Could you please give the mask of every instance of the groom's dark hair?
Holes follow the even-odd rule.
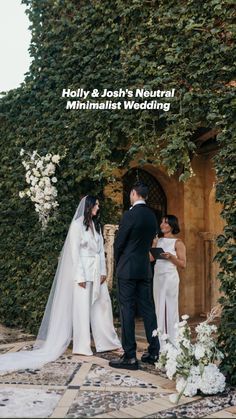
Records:
[[[148,186],[142,182],[140,181],[138,181],[133,185],[131,190],[135,190],[138,195],[142,197],[142,198],[146,200],[148,196]]]

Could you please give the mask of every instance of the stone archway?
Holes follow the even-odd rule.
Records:
[[[129,198],[130,190],[131,186],[138,180],[142,181],[148,185],[149,189],[149,196],[147,202],[148,206],[153,210],[157,218],[158,224],[160,226],[161,217],[166,214],[167,208],[167,200],[166,195],[162,187],[155,177],[146,170],[137,168],[131,168],[121,177],[121,181],[123,188],[123,209],[128,210],[130,206],[130,202]],[[118,229],[118,225],[106,224],[104,228],[105,250],[107,262],[107,276],[108,286],[111,291],[113,284],[114,262],[114,251],[113,247],[116,230]],[[112,190],[111,191],[107,189],[107,194],[111,196]],[[120,196],[120,202],[122,197],[122,193]]]
[[[156,216],[158,221],[158,225],[160,224],[161,218],[167,211],[167,199],[165,193],[160,184],[154,176],[147,171],[143,169],[137,168],[132,168],[127,171],[123,177],[123,206],[124,210],[128,210],[130,206],[130,202],[129,197],[131,186],[137,181],[142,181],[147,185],[149,189],[149,193],[147,201],[147,205],[153,210]]]

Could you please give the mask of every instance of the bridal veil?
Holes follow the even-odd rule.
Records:
[[[5,374],[8,372],[21,369],[36,369],[41,367],[46,363],[54,361],[65,352],[71,340],[72,336],[73,278],[74,269],[73,264],[72,254],[75,250],[73,246],[72,238],[77,228],[77,224],[76,220],[84,215],[85,204],[86,196],[80,202],[70,225],[67,236],[62,249],[54,279],[49,296],[44,314],[33,349],[29,351],[11,352],[0,356],[0,375]]]

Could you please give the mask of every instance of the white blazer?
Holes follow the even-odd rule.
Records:
[[[99,297],[100,291],[100,279],[101,275],[106,275],[106,266],[104,248],[104,243],[102,235],[97,232],[93,222],[93,232],[90,227],[87,231],[83,221],[83,217],[80,217],[72,222],[72,224],[69,237],[73,263],[74,280],[76,283],[92,281],[93,283],[93,302]]]

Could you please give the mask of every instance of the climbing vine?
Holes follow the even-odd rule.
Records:
[[[236,304],[235,270],[235,174],[236,152],[234,112],[235,104],[234,62],[235,42],[235,3],[230,0],[212,0],[206,1],[183,0],[179,1],[149,0],[105,0],[101,2],[94,0],[23,0],[31,23],[32,38],[30,48],[32,63],[23,83],[20,87],[9,92],[0,101],[1,136],[0,205],[3,222],[0,227],[1,241],[1,295],[0,318],[7,324],[27,327],[31,332],[36,330],[42,315],[58,257],[69,223],[80,197],[89,190],[102,196],[102,192],[107,182],[116,181],[114,168],[127,168],[130,159],[137,159],[140,165],[146,162],[156,165],[163,164],[167,169],[169,174],[178,173],[180,180],[186,181],[192,174],[191,160],[197,149],[195,134],[199,128],[216,129],[219,148],[215,162],[217,177],[216,196],[223,205],[222,215],[226,222],[224,233],[218,238],[221,288],[225,295],[220,299],[223,307],[219,340],[225,351],[224,369],[231,377],[232,382],[236,382],[235,332]],[[18,193],[25,181],[19,154],[21,148],[31,151],[37,149],[40,154],[68,152],[60,166],[58,176],[58,218],[49,222],[47,230],[41,234],[31,203],[20,201]],[[63,88],[110,89],[125,87],[132,89],[143,87],[150,90],[175,88],[176,92],[169,112],[150,110],[102,110],[85,111],[67,110],[61,96]],[[104,200],[103,221],[116,221],[117,213],[108,200]]]

